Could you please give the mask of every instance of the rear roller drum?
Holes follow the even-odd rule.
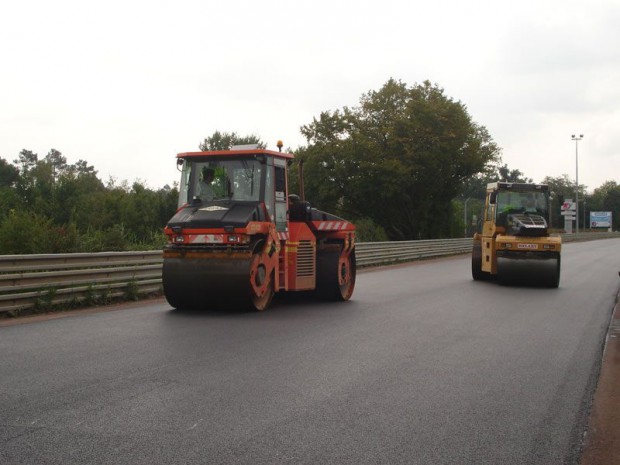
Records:
[[[316,291],[319,296],[328,300],[336,300],[344,301],[349,300],[355,287],[356,271],[355,249],[350,254],[345,256],[341,256],[340,251],[329,251],[322,251],[317,254],[317,276]]]
[[[262,262],[261,264],[258,256],[255,256],[254,265],[251,272],[250,279],[250,302],[251,308],[258,311],[262,311],[268,308],[272,300],[274,293],[274,282],[273,275],[268,274],[266,267]]]

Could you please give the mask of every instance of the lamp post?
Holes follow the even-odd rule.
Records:
[[[464,237],[467,237],[468,224],[467,207],[467,203],[472,199],[468,197],[464,202]]]
[[[583,201],[582,216],[583,220],[582,225],[583,230],[585,231],[586,227],[586,200],[585,195]],[[588,227],[589,228],[590,228],[589,224]]]
[[[576,174],[575,197],[575,201],[576,209],[575,214],[576,234],[580,233],[579,232],[578,220],[579,218],[579,208],[578,191],[579,187],[578,180],[578,142],[583,139],[583,133],[578,136],[574,135],[571,135],[571,140],[575,141],[575,148],[576,170]]]

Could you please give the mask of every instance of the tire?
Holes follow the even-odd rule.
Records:
[[[355,249],[348,256],[342,257],[340,251],[328,250],[317,253],[317,273],[316,294],[323,299],[333,301],[348,301],[351,297],[355,286],[356,270]]]
[[[259,311],[263,311],[267,309],[271,303],[274,293],[274,279],[273,272],[268,272],[263,259],[267,256],[262,254],[260,245],[263,243],[259,242],[254,249],[254,253],[250,267],[249,286],[250,308]]]
[[[254,286],[250,286],[250,296],[251,308],[257,311],[263,311],[267,309],[270,305],[273,298],[274,292],[274,281],[273,276],[269,276],[264,279],[268,279],[263,295],[257,295],[254,290]]]
[[[489,278],[489,274],[482,271],[482,251],[481,244],[479,241],[475,241],[472,250],[472,261],[471,265],[472,275],[473,280],[478,281],[486,280]]]

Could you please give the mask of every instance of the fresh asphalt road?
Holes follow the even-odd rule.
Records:
[[[297,299],[278,299],[266,313],[186,312],[173,310],[162,301],[124,310],[74,315],[64,318],[0,327],[0,464],[8,464],[418,464],[577,464],[600,362],[604,340],[619,283],[620,238],[565,245],[560,289],[509,287],[471,280],[469,256],[462,256],[360,273],[352,301],[344,303],[309,302]]]

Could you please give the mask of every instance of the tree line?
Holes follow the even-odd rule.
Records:
[[[380,89],[363,94],[358,106],[326,111],[300,128],[307,144],[292,151],[296,156],[290,168],[290,192],[299,192],[297,169],[303,168],[306,199],[315,207],[346,218],[357,225],[359,239],[363,241],[403,240],[460,237],[473,233],[474,218],[482,211],[487,182],[502,180],[513,182],[534,182],[520,171],[502,163],[501,150],[487,130],[472,119],[465,104],[446,95],[443,89],[427,81],[413,86],[390,78]],[[160,248],[165,242],[162,229],[176,209],[178,192],[176,185],[153,190],[138,181],[132,183],[101,182],[94,167],[82,160],[70,165],[60,151],[53,149],[41,159],[31,151],[23,149],[12,163],[0,157],[0,254],[78,252]],[[613,211],[613,229],[620,229],[620,186],[614,181],[608,181],[588,194],[584,185],[579,186],[580,229],[587,228],[589,211]],[[564,199],[574,198],[575,185],[567,174],[535,181],[549,184],[553,192],[551,225],[555,230],[564,227],[559,207]],[[258,136],[216,131],[199,144],[199,150],[223,150],[239,144],[257,144],[261,149],[267,146]]]
[[[178,188],[167,186],[154,190],[137,181],[130,185],[125,181],[118,185],[111,179],[106,185],[98,178],[96,169],[83,160],[70,165],[60,151],[52,149],[41,159],[36,153],[23,149],[13,164],[0,157],[0,254],[13,254],[144,250],[161,248],[165,242],[162,228],[173,214],[177,206]]]
[[[517,169],[511,169],[501,160],[501,151],[485,127],[475,123],[463,103],[447,96],[442,88],[427,81],[411,86],[391,78],[381,89],[363,94],[357,107],[323,112],[309,124],[302,126],[301,131],[307,140],[307,145],[297,150],[295,164],[303,163],[306,197],[321,209],[336,212],[360,225],[363,238],[367,240],[403,240],[460,237],[473,234],[474,215],[481,216],[487,183],[502,180],[513,182],[535,182]],[[613,229],[620,229],[620,188],[615,181],[608,181],[590,194],[586,194],[586,186],[579,185],[580,213],[580,229],[588,226],[589,211],[613,211]],[[563,228],[560,206],[564,198],[574,198],[575,185],[566,174],[559,177],[547,177],[536,182],[549,184],[552,191],[552,228]]]

